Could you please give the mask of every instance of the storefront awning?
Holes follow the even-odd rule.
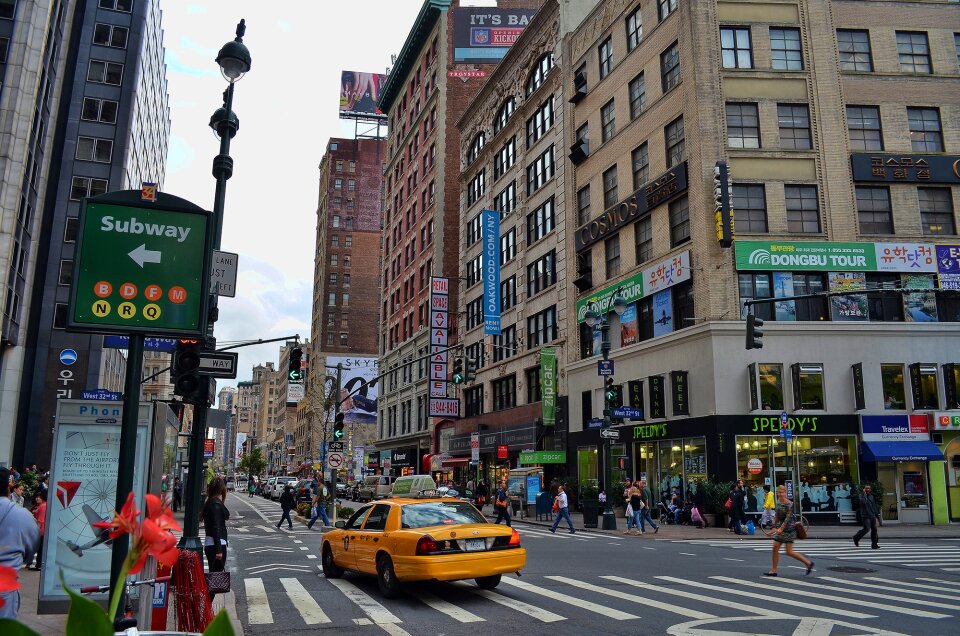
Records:
[[[892,461],[896,462],[917,461],[944,461],[944,455],[937,445],[930,441],[902,441],[900,442],[863,442],[863,457],[865,461]]]
[[[445,467],[464,466],[470,463],[470,458],[466,457],[449,457],[447,458],[443,458],[441,462],[441,466]]]

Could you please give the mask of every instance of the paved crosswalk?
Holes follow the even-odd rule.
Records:
[[[931,544],[908,541],[882,541],[880,550],[872,550],[867,543],[857,547],[848,540],[807,540],[798,544],[798,548],[807,556],[816,560],[819,557],[832,560],[837,564],[863,562],[879,565],[895,565],[913,568],[936,568],[948,572],[960,572],[960,542]],[[677,541],[686,544],[728,548],[741,551],[757,551],[768,552],[771,548],[769,542],[760,540],[738,540],[734,539],[704,540]]]
[[[826,576],[812,578],[781,577],[758,581],[718,575],[691,580],[667,575],[648,577],[643,580],[614,575],[579,577],[556,575],[537,578],[504,576],[497,590],[481,590],[471,582],[407,585],[404,596],[390,601],[382,597],[370,578],[349,577],[326,580],[318,570],[293,577],[273,578],[247,576],[239,588],[245,607],[244,622],[250,625],[269,625],[282,615],[285,627],[296,630],[298,624],[330,626],[377,625],[392,636],[409,634],[403,624],[416,624],[421,633],[424,626],[420,603],[435,611],[438,624],[452,621],[461,624],[508,621],[515,625],[538,625],[595,618],[629,625],[659,611],[679,620],[700,621],[748,616],[747,620],[821,617],[825,620],[853,622],[866,626],[883,614],[945,622],[941,627],[948,632],[960,616],[960,581],[926,577],[900,581],[876,577],[854,579]],[[731,592],[742,599],[761,592],[764,602],[755,604],[730,603]],[[491,614],[491,602],[501,609]]]

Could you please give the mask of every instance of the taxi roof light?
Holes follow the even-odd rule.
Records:
[[[507,546],[515,547],[519,547],[521,544],[520,540],[520,536],[516,529],[512,529],[511,536]]]
[[[429,535],[422,535],[418,541],[416,547],[416,555],[426,555],[438,553],[441,549],[440,545]]]

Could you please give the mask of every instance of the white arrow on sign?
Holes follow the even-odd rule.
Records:
[[[161,263],[161,252],[157,250],[147,250],[145,244],[142,244],[128,254],[134,262],[136,262],[143,269],[144,263]]]

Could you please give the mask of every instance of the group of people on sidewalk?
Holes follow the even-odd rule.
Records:
[[[645,522],[649,523],[655,534],[659,531],[659,526],[654,522],[650,513],[650,505],[653,500],[652,493],[648,487],[645,478],[629,484],[624,490],[623,497],[626,504],[626,512],[627,528],[623,534],[636,534],[641,535],[645,533]]]

